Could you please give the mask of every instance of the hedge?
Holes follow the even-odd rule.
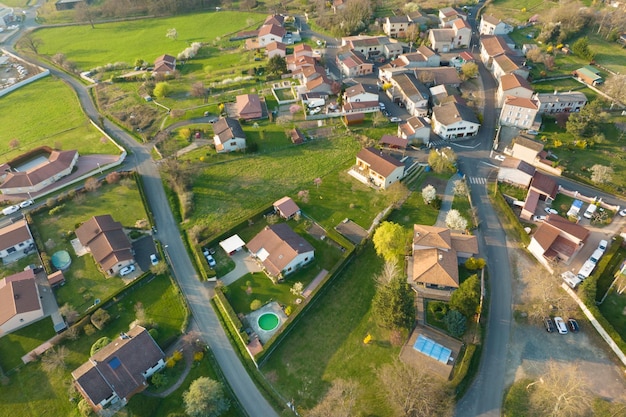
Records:
[[[519,219],[508,204],[502,194],[497,187],[497,183],[496,181],[493,192],[488,193],[491,201],[499,210],[503,214],[510,225],[512,225],[514,230],[518,235],[519,240],[527,247],[530,243],[530,236],[527,234],[519,220]]]
[[[216,304],[222,311],[226,316],[230,322],[230,323],[237,332],[244,346],[249,343],[249,339],[248,335],[244,331],[244,327],[242,323],[226,298],[223,292],[221,287],[215,287],[215,297],[217,300]]]
[[[466,387],[468,387],[469,383],[462,384],[465,380],[468,375],[472,361],[477,350],[477,345],[473,344],[467,344],[461,360],[457,365],[451,382],[451,385],[457,389],[457,394],[459,394],[459,391],[465,391]],[[463,394],[459,395],[459,397]]]

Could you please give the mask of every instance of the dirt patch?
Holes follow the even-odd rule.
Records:
[[[335,227],[335,229],[349,240],[355,244],[359,244],[361,241],[367,237],[367,231],[353,221],[346,219]]]
[[[325,230],[320,226],[316,223],[314,223],[308,228],[307,233],[309,234],[317,240],[322,240],[325,238],[326,234]]]

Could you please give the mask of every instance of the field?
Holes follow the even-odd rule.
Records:
[[[598,98],[599,94],[572,78],[568,78],[564,79],[543,81],[537,81],[532,84],[533,89],[538,93],[553,93],[554,91],[565,92],[571,91],[582,92],[587,98],[589,102],[590,102]]]
[[[91,255],[88,254],[77,258],[70,241],[77,226],[95,215],[110,214],[125,227],[135,227],[137,220],[148,219],[136,185],[133,180],[123,182],[127,185],[104,185],[94,192],[79,194],[74,199],[59,203],[55,206],[63,208],[52,216],[47,209],[40,212],[33,216],[35,227],[41,236],[45,249],[49,256],[59,250],[67,250],[72,258],[72,264],[69,270],[65,273],[66,284],[57,290],[57,298],[59,305],[68,303],[78,310],[83,310],[90,306],[96,298],[103,299],[125,286],[123,282],[119,277],[106,278],[98,269]]]
[[[530,17],[536,14],[540,15],[553,7],[553,3],[542,1],[544,0],[496,0],[488,5],[485,9],[485,14],[491,14],[510,23],[512,22],[519,24],[527,22]],[[591,0],[583,0],[582,3],[588,6],[592,4]]]
[[[80,108],[78,100],[72,90],[64,83],[51,77],[47,77],[23,87],[0,99],[0,147],[0,162],[5,162],[35,147],[44,145],[65,150],[77,149],[80,154],[119,154],[120,150],[108,141],[101,141],[102,134],[92,126]],[[17,139],[20,144],[12,149],[9,144],[13,139]]]
[[[4,336],[0,340],[0,368],[6,372],[22,364],[21,357],[29,352],[47,340],[55,336],[55,333],[51,319],[47,317],[26,327]]]
[[[42,29],[38,30],[35,35],[43,41],[40,53],[51,56],[59,52],[64,53],[69,60],[75,62],[79,68],[86,70],[112,63],[125,62],[132,66],[138,58],[151,63],[160,55],[165,54],[176,56],[193,42],[211,43],[222,38],[226,38],[250,25],[258,25],[266,16],[262,14],[224,11],[188,15],[168,18],[150,19],[115,23],[97,24],[94,30],[89,25],[81,26],[72,26]],[[213,58],[208,58],[208,64],[221,66],[218,61],[220,54],[216,50]],[[166,32],[174,27],[178,35],[176,39],[166,38]],[[102,39],[107,39],[107,43],[102,43]]]

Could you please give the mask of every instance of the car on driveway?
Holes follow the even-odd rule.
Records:
[[[157,256],[155,254],[151,254],[150,257],[150,261],[153,266],[158,264],[159,261],[158,260]]]
[[[499,154],[494,157],[494,158],[499,161],[504,161],[506,157],[503,155],[499,155]]]
[[[620,216],[625,217],[626,217],[626,208],[622,210],[619,213]]]
[[[574,332],[578,332],[580,328],[576,320],[572,318],[569,318],[568,320],[568,324],[571,331]]]
[[[214,268],[216,266],[216,262],[212,255],[206,255],[206,258],[208,263],[211,268]]]
[[[558,211],[550,207],[546,207],[544,210],[546,213],[551,214],[558,214]]]
[[[398,123],[402,121],[402,119],[398,117],[394,117],[396,116],[389,118],[390,122],[394,123]]]
[[[20,208],[25,208],[34,204],[34,201],[32,200],[25,200],[19,204]]]
[[[125,276],[135,271],[135,267],[134,265],[130,265],[121,269],[119,273],[120,276]]]
[[[568,332],[568,330],[567,326],[564,321],[561,317],[554,317],[554,322],[557,329],[560,334],[567,334]]]
[[[20,206],[18,205],[11,205],[13,206],[9,206],[1,210],[4,215],[9,215],[14,213],[20,210]]]
[[[597,249],[603,251],[603,253],[606,249],[608,245],[608,241],[603,239],[599,242],[598,247]]]
[[[555,327],[554,323],[551,318],[547,317],[545,318],[544,319],[544,324],[547,332],[551,333],[555,331],[556,330]]]

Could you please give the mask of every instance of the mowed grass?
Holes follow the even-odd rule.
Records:
[[[8,371],[22,364],[21,357],[51,338],[55,336],[52,320],[49,316],[39,321],[16,331],[3,336],[0,340],[0,366],[4,372]]]
[[[565,92],[571,91],[576,92],[582,92],[587,98],[589,102],[597,99],[599,94],[572,78],[566,78],[568,79],[563,79],[543,81],[534,82],[532,85],[533,89],[538,93],[554,93],[554,91]]]
[[[81,110],[78,100],[71,88],[59,80],[51,77],[46,77],[21,88],[0,99],[0,162],[5,162],[33,148],[46,145],[54,148],[58,146],[64,150],[76,149],[81,154],[119,154],[120,150],[109,141],[101,141],[102,135],[89,121]],[[18,148],[12,149],[9,144],[14,138],[20,142]]]
[[[174,17],[99,24],[93,30],[89,25],[39,29],[34,36],[44,41],[39,52],[51,56],[59,52],[63,53],[81,69],[90,69],[110,63],[123,62],[133,65],[136,59],[143,59],[151,64],[159,55],[166,54],[176,56],[193,42],[210,43],[220,37],[226,37],[248,26],[247,21],[255,22],[255,27],[266,17],[262,14],[224,11],[218,13],[210,12]],[[165,37],[168,30],[173,28],[177,30],[178,38],[172,39]]]

